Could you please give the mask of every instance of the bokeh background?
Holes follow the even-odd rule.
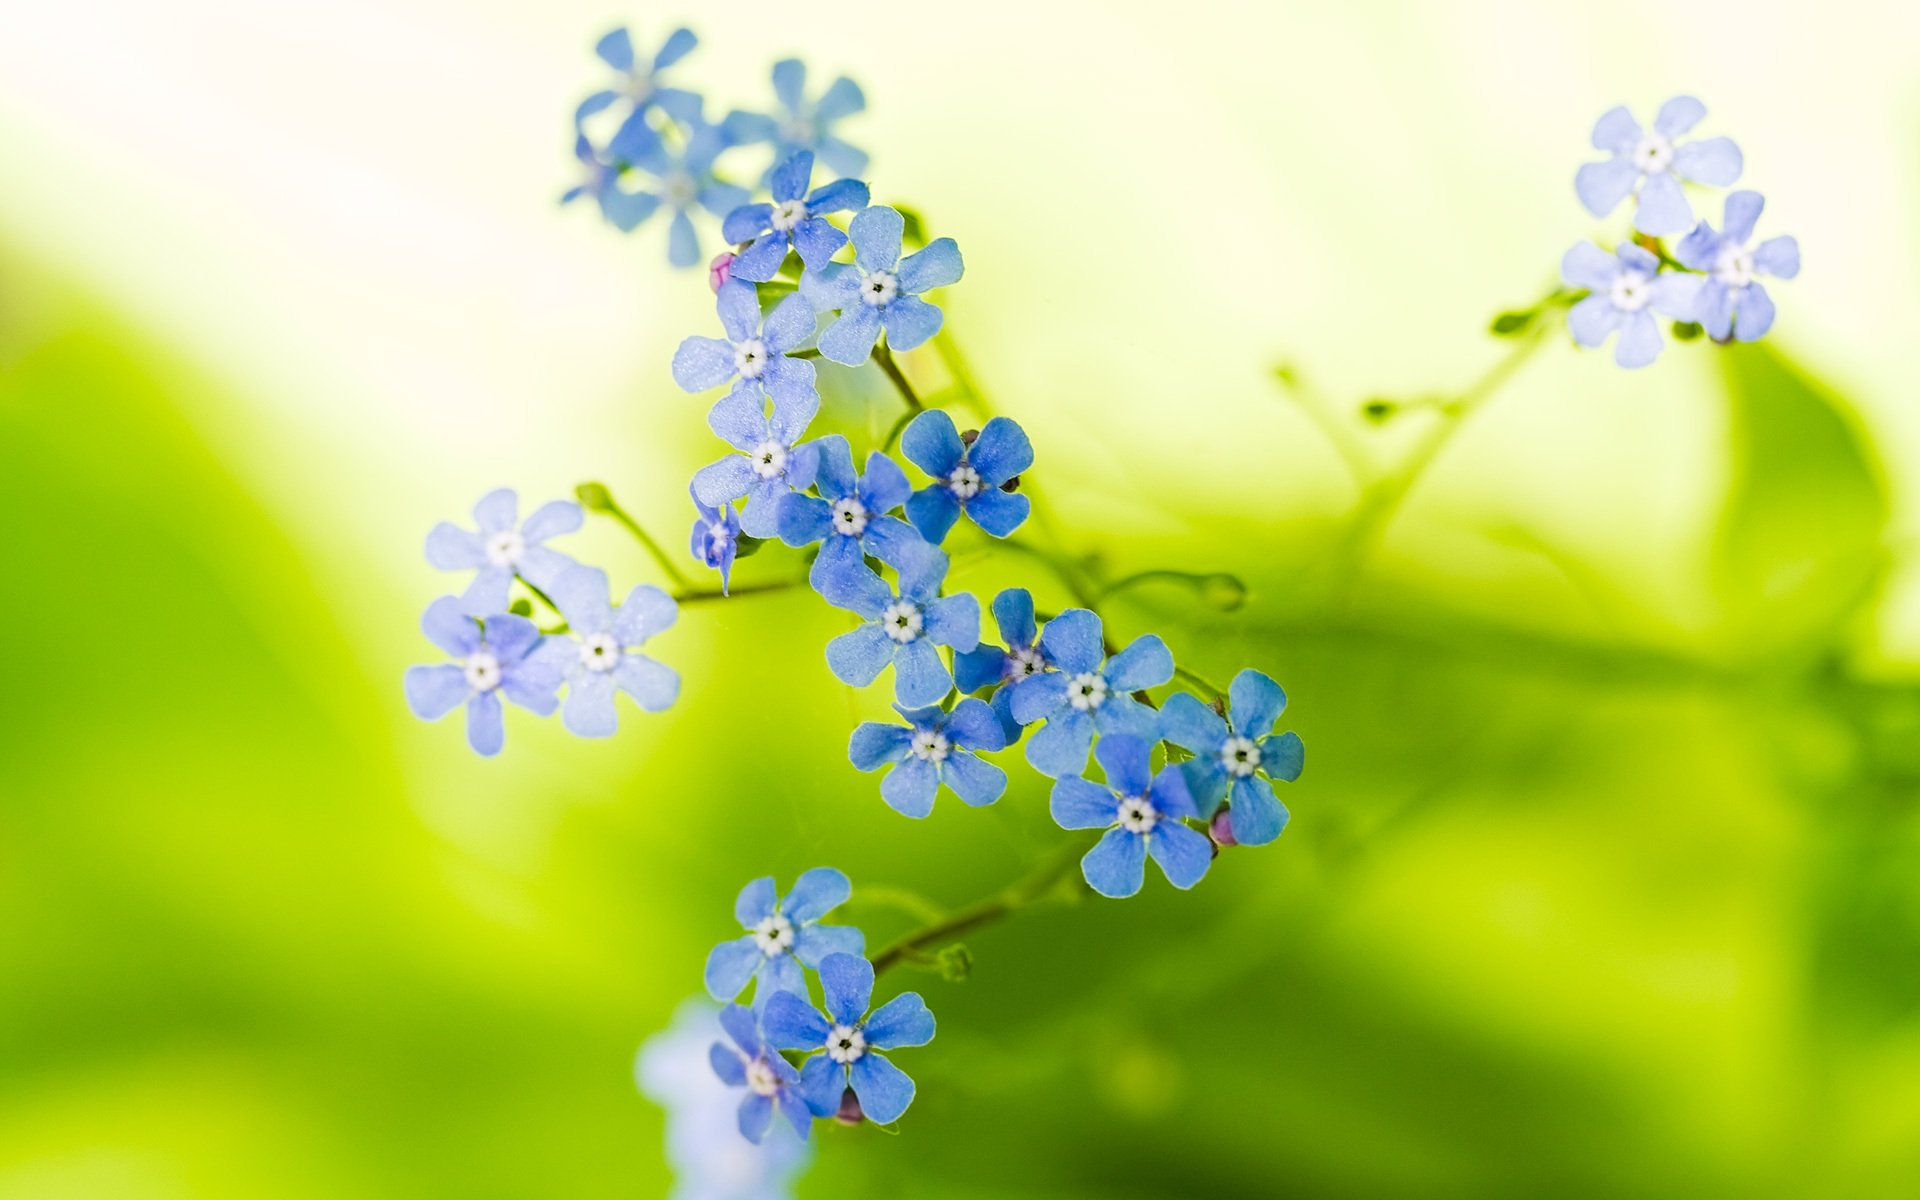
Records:
[[[601,80],[592,40],[625,20],[643,45],[688,22],[704,39],[682,76],[720,107],[764,105],[769,63],[789,53],[862,82],[872,107],[845,132],[873,153],[876,197],[914,205],[968,256],[947,314],[987,390],[1033,433],[1053,525],[1113,574],[1162,565],[1235,571],[1253,590],[1236,614],[1144,588],[1111,609],[1117,634],[1160,630],[1184,661],[1220,679],[1251,663],[1284,681],[1310,755],[1280,844],[1226,856],[1195,892],[1043,910],[970,939],[972,979],[913,978],[941,1018],[940,1039],[903,1059],[922,1090],[900,1136],[827,1129],[801,1197],[1896,1196],[1920,1179],[1920,607],[1912,578],[1920,409],[1911,404],[1920,200],[1920,16],[1903,4],[1423,4],[722,3],[672,9],[440,0],[11,2],[0,7],[0,601],[0,1198],[660,1196],[663,1113],[634,1090],[632,1056],[691,993],[743,880],[823,864],[955,904],[999,886],[1060,843],[1028,771],[996,808],[899,819],[844,759],[845,731],[876,704],[833,683],[819,652],[842,618],[799,594],[691,608],[655,647],[687,680],[680,706],[593,744],[516,711],[497,762],[404,710],[401,669],[432,658],[416,614],[448,585],[419,555],[425,530],[500,483],[537,502],[598,478],[677,546],[689,473],[716,450],[667,368],[675,343],[713,323],[704,280],[668,271],[658,224],[625,238],[554,199],[571,182],[570,107]],[[1674,346],[1654,369],[1628,374],[1559,335],[1448,446],[1352,580],[1336,555],[1361,485],[1273,368],[1290,362],[1383,470],[1419,439],[1421,415],[1372,429],[1351,415],[1362,398],[1446,394],[1499,357],[1487,317],[1540,294],[1569,242],[1618,230],[1583,214],[1570,185],[1597,113],[1699,94],[1807,260],[1763,349]],[[859,434],[892,418],[873,378],[834,373],[827,423]],[[628,586],[658,575],[619,531],[593,524],[569,546]],[[990,589],[1020,572],[1054,605],[1061,597],[1033,568],[967,556],[963,580]],[[873,905],[855,913],[880,940],[909,919]]]

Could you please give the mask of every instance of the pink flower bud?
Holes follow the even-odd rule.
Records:
[[[865,1118],[857,1097],[852,1088],[844,1090],[840,1105],[833,1119],[844,1125],[852,1126],[861,1123]]]
[[[1218,847],[1230,847],[1238,844],[1232,832],[1229,811],[1224,805],[1210,821],[1209,834]]]
[[[709,265],[709,281],[711,289],[716,293],[731,279],[731,268],[735,255],[728,250],[714,257]]]

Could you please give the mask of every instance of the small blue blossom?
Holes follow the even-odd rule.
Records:
[[[820,311],[838,311],[839,317],[818,337],[821,356],[849,366],[866,362],[883,328],[891,350],[908,351],[924,343],[938,332],[943,322],[942,310],[920,298],[921,293],[957,282],[963,275],[963,261],[954,240],[942,237],[901,261],[905,221],[895,209],[879,206],[863,209],[850,223],[849,232],[855,251],[855,263],[834,263],[802,275],[800,290]]]
[[[911,818],[930,815],[939,785],[944,783],[969,806],[982,806],[995,802],[1005,791],[1008,778],[1002,769],[977,756],[977,751],[1002,749],[1008,743],[997,716],[984,700],[965,698],[948,713],[936,706],[913,709],[898,707],[908,726],[866,721],[850,737],[849,758],[859,770],[870,772],[890,763],[895,767],[882,779],[881,796],[895,810]]]
[[[858,954],[864,951],[864,934],[856,927],[820,925],[820,919],[851,896],[851,884],[841,871],[822,867],[803,872],[788,895],[779,898],[772,876],[754,880],[743,889],[736,900],[735,915],[748,934],[712,948],[706,964],[705,981],[709,994],[722,1002],[734,999],[750,980],[757,980],[756,1007],[776,992],[807,992],[803,966],[818,969],[823,959],[837,953]]]
[[[951,417],[942,410],[927,410],[916,416],[901,437],[901,453],[934,479],[932,484],[916,492],[906,503],[907,516],[929,542],[940,543],[963,512],[992,537],[1006,538],[1027,518],[1031,507],[1028,497],[1001,487],[1030,468],[1035,457],[1030,441],[1019,425],[1007,417],[992,417],[970,443],[958,432]]]
[[[1674,141],[1704,118],[1706,107],[1694,97],[1680,96],[1667,101],[1659,110],[1651,130],[1643,130],[1624,106],[1611,109],[1598,120],[1592,134],[1592,146],[1613,155],[1608,161],[1583,165],[1576,174],[1576,190],[1584,206],[1595,216],[1605,216],[1637,189],[1638,201],[1634,223],[1640,232],[1661,236],[1685,232],[1695,220],[1680,182],[1682,178],[1711,186],[1729,186],[1739,178],[1743,165],[1741,153],[1731,138],[1719,137],[1683,143]]]
[[[801,1088],[813,1113],[824,1116],[837,1112],[846,1088],[851,1087],[865,1118],[883,1125],[896,1121],[909,1107],[915,1092],[913,1081],[878,1052],[928,1044],[935,1035],[935,1020],[918,993],[905,992],[869,1013],[875,976],[871,964],[852,954],[831,954],[821,962],[819,973],[825,1004],[825,1015],[792,991],[777,993],[765,1004],[762,1023],[766,1042],[778,1049],[812,1053],[801,1069]]]
[[[763,320],[754,284],[731,278],[716,291],[716,306],[725,338],[693,336],[684,339],[674,354],[672,369],[675,380],[686,392],[700,392],[732,381],[732,393],[757,400],[761,392],[805,415],[801,427],[810,421],[819,404],[814,363],[790,355],[814,335],[817,317],[805,298],[790,294]]]
[[[517,495],[512,489],[500,488],[485,494],[472,510],[477,532],[462,529],[445,521],[436,525],[427,536],[425,552],[430,565],[443,570],[474,570],[478,571],[462,598],[470,615],[487,616],[507,610],[509,588],[515,575],[543,591],[562,572],[575,564],[575,560],[543,545],[550,538],[580,529],[584,517],[578,504],[568,501],[552,501],[539,508],[522,525],[517,522]]]
[[[1091,888],[1105,897],[1124,898],[1136,894],[1143,885],[1145,859],[1151,856],[1175,888],[1189,889],[1205,875],[1214,852],[1209,838],[1183,823],[1199,816],[1179,766],[1167,765],[1155,776],[1150,767],[1151,745],[1140,738],[1122,735],[1104,738],[1094,752],[1106,777],[1102,786],[1072,773],[1057,780],[1051,793],[1050,813],[1059,825],[1069,830],[1103,828],[1109,830],[1082,860],[1083,875]]]
[[[569,204],[583,197],[590,197],[595,200],[605,220],[623,232],[632,230],[658,207],[659,199],[651,194],[628,192],[620,185],[620,170],[601,156],[585,136],[581,135],[576,138],[576,154],[585,169],[585,181],[562,194],[561,204]]]
[[[594,48],[597,56],[619,74],[615,87],[590,94],[576,110],[576,126],[624,99],[632,106],[612,140],[613,147],[630,162],[634,154],[658,148],[661,140],[648,121],[648,113],[656,107],[675,121],[690,123],[699,121],[702,102],[696,93],[659,84],[659,73],[685,57],[697,44],[697,38],[689,29],[681,28],[673,32],[649,63],[637,60],[628,31],[622,26],[603,36]]]
[[[870,201],[867,184],[851,179],[839,179],[807,194],[815,156],[804,149],[781,163],[771,176],[772,202],[745,205],[730,212],[723,224],[723,238],[731,244],[753,243],[733,259],[728,270],[733,278],[764,282],[773,279],[785,261],[790,248],[797,251],[807,270],[822,269],[849,238],[821,214],[864,209]]]
[[[776,1106],[802,1140],[809,1136],[813,1115],[800,1091],[800,1073],[764,1042],[755,1013],[751,1009],[731,1003],[720,1012],[719,1022],[734,1045],[713,1042],[708,1059],[717,1077],[730,1088],[746,1088],[748,1093],[738,1109],[738,1125],[741,1135],[754,1144],[762,1142],[772,1124]]]
[[[1018,740],[1024,728],[1012,715],[1012,700],[1028,681],[1054,668],[1039,640],[1033,598],[1025,588],[1005,589],[994,598],[991,608],[1005,647],[983,643],[970,652],[955,653],[953,670],[958,691],[970,695],[988,687],[994,688],[991,703],[1009,745]]]
[[[739,451],[697,471],[692,486],[697,502],[720,505],[745,496],[747,501],[738,526],[754,538],[777,537],[780,498],[814,484],[820,462],[818,445],[798,442],[819,407],[817,394],[804,401],[785,403],[775,400],[770,415],[757,392],[736,390],[722,399],[709,413],[709,425],[718,436]]]
[[[449,595],[433,602],[422,617],[422,630],[431,641],[458,662],[408,668],[404,681],[408,703],[415,716],[436,721],[464,703],[467,709],[467,738],[474,751],[485,756],[497,755],[504,743],[502,697],[543,717],[556,709],[561,673],[535,652],[543,640],[537,627],[525,618],[499,613],[486,617],[484,624],[467,613],[463,601]]]
[[[1210,816],[1224,799],[1235,844],[1261,845],[1277,838],[1287,823],[1288,813],[1276,797],[1270,779],[1290,782],[1298,778],[1305,764],[1302,740],[1292,730],[1275,736],[1274,728],[1286,705],[1285,693],[1275,681],[1259,671],[1244,669],[1230,682],[1227,720],[1191,694],[1179,693],[1169,698],[1161,710],[1161,738],[1194,754],[1192,759],[1180,765],[1203,816]]]
[[[577,565],[562,574],[547,593],[568,623],[567,635],[548,635],[534,655],[564,677],[569,688],[562,714],[566,729],[581,737],[610,737],[617,729],[615,693],[623,690],[647,712],[662,712],[675,702],[681,685],[677,671],[631,649],[674,624],[678,605],[666,592],[652,585],[636,586],[617,610],[609,604],[609,582],[604,570]]]
[[[1123,734],[1151,742],[1158,734],[1155,711],[1133,698],[1132,692],[1169,683],[1175,666],[1170,652],[1158,635],[1144,635],[1108,659],[1100,616],[1086,609],[1068,609],[1049,622],[1041,634],[1040,644],[1055,671],[1040,674],[1018,687],[1010,701],[1011,716],[1024,726],[1045,719],[1047,726],[1028,741],[1025,754],[1030,764],[1054,779],[1083,770],[1097,729],[1102,738]]]
[[[740,519],[730,504],[723,503],[716,507],[701,503],[696,492],[693,497],[698,514],[692,528],[691,549],[694,557],[720,574],[722,595],[726,595],[730,584],[730,572],[738,554],[738,541],[741,531]]]
[[[866,687],[889,665],[894,666],[896,699],[910,709],[939,703],[952,688],[952,677],[935,646],[947,646],[958,652],[970,651],[978,645],[980,613],[977,599],[970,594],[938,595],[949,565],[945,554],[917,556],[898,569],[900,584],[897,594],[869,570],[848,576],[849,585],[824,593],[831,604],[854,611],[867,620],[860,628],[833,638],[825,650],[830,668],[841,681],[855,687]]]
[[[1800,272],[1800,251],[1795,237],[1777,236],[1755,244],[1752,234],[1765,203],[1760,193],[1745,190],[1732,193],[1726,198],[1722,231],[1718,233],[1704,220],[1676,245],[1675,257],[1687,267],[1707,273],[1699,293],[1699,321],[1715,340],[1756,341],[1770,329],[1775,317],[1775,307],[1759,278],[1766,276],[1789,280]]]
[[[810,151],[839,176],[852,177],[865,173],[868,155],[835,135],[832,128],[840,119],[865,109],[865,97],[855,82],[843,76],[835,80],[817,100],[809,101],[805,94],[807,68],[799,59],[786,59],[773,65],[772,80],[780,111],[774,114],[733,113],[727,118],[728,130],[738,145],[772,142],[776,167],[800,151]]]
[[[1562,259],[1561,276],[1567,285],[1588,289],[1591,293],[1570,308],[1567,319],[1570,332],[1581,346],[1597,347],[1618,330],[1615,359],[1621,367],[1638,368],[1652,363],[1664,347],[1655,312],[1683,321],[1695,320],[1701,277],[1680,272],[1661,272],[1659,258],[1632,242],[1620,243],[1614,256],[1585,240],[1571,247]]]
[[[701,262],[698,240],[690,214],[696,205],[721,219],[751,198],[745,188],[718,180],[714,173],[714,160],[730,145],[722,128],[697,119],[689,125],[685,146],[677,153],[658,143],[640,147],[624,146],[617,136],[612,146],[613,154],[656,178],[654,188],[640,193],[652,195],[674,214],[669,231],[668,259],[672,267],[693,267]]]
[[[925,560],[937,559],[944,570],[945,554],[927,543],[909,523],[888,514],[903,505],[911,490],[901,466],[877,450],[869,454],[864,475],[855,475],[850,447],[843,435],[833,434],[817,439],[818,461],[815,483],[818,497],[790,493],[779,498],[776,516],[780,538],[793,548],[823,542],[810,571],[810,585],[830,600],[865,589],[863,577],[874,576],[863,559],[869,554],[897,569]]]

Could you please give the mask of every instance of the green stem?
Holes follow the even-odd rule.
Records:
[[[872,960],[876,975],[903,961],[917,961],[924,958],[929,947],[951,940],[975,929],[994,923],[1047,898],[1062,884],[1086,850],[1081,844],[1070,844],[1036,867],[1032,873],[991,896],[931,922],[887,946]]]
[[[1213,697],[1217,698],[1226,696],[1226,691],[1197,673],[1176,663],[1175,668],[1175,675],[1187,680],[1211,693]]]
[[[918,413],[925,407],[910,383],[906,378],[895,360],[890,348],[883,342],[875,346],[873,354],[874,360],[891,381],[910,412]]]
[[[693,593],[700,591],[666,551],[634,518],[621,507],[604,485],[595,483],[578,485],[575,493],[584,507],[607,514],[627,529],[651,556],[680,592]]]
[[[788,590],[805,582],[804,578],[799,578],[736,586],[723,593],[719,588],[685,588],[675,592],[673,598],[678,603],[694,603]]]
[[[1078,568],[1069,565],[1064,558],[1022,541],[1009,538],[999,542],[1000,547],[1025,555],[1046,565],[1067,589],[1079,606],[1097,611],[1098,599],[1090,578]]]

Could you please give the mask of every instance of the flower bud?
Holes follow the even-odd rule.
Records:
[[[1238,844],[1232,832],[1228,807],[1222,806],[1212,819],[1209,826],[1209,834],[1218,847],[1230,847]]]
[[[611,511],[612,499],[609,489],[603,484],[596,482],[588,482],[577,485],[575,491],[576,498],[583,508],[592,511]]]
[[[736,256],[730,251],[723,251],[712,259],[709,265],[709,283],[712,290],[717,294],[720,290],[731,278],[731,266]]]
[[[848,1088],[843,1093],[839,1107],[833,1118],[838,1123],[849,1126],[860,1124],[865,1118],[857,1097],[852,1089]]]

